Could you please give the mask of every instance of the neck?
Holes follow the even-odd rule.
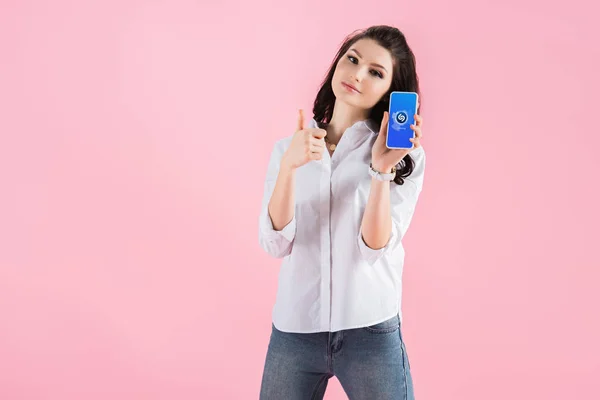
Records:
[[[327,137],[329,142],[337,144],[343,134],[349,127],[353,126],[356,122],[366,120],[368,116],[368,110],[361,109],[350,106],[348,104],[336,101],[334,107],[333,114],[331,120],[327,126]]]

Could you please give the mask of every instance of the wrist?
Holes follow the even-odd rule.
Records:
[[[292,173],[295,169],[285,158],[281,160],[280,167],[280,171],[284,173]]]
[[[377,163],[373,162],[372,164],[372,168],[378,172],[383,174],[387,174],[392,173],[394,167],[392,166],[387,166],[380,163]]]
[[[381,171],[375,168],[371,162],[369,169],[369,175],[374,179],[372,180],[388,182],[393,181],[394,181],[396,177],[396,170],[395,168],[391,168],[386,170],[384,166]]]

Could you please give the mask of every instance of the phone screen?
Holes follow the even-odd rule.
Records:
[[[413,143],[408,140],[414,137],[414,132],[409,126],[415,123],[414,116],[417,112],[418,94],[414,92],[395,92],[390,93],[388,130],[387,135],[386,146],[391,149],[408,149],[413,147]]]

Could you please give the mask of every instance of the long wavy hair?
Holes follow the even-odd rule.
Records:
[[[315,120],[321,124],[328,124],[331,120],[336,99],[332,87],[332,81],[336,66],[341,58],[350,48],[353,44],[362,39],[372,39],[391,53],[393,61],[392,83],[389,90],[371,110],[368,117],[379,130],[384,111],[388,111],[389,103],[389,96],[392,91],[408,91],[418,93],[421,100],[415,57],[407,42],[405,36],[399,29],[384,25],[379,25],[358,31],[348,36],[339,49],[314,101],[313,112]],[[396,174],[394,182],[400,185],[404,184],[404,179],[412,173],[414,168],[414,161],[409,153],[396,167]],[[419,100],[419,111],[423,101]]]

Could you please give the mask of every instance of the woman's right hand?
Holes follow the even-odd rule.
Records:
[[[325,149],[325,143],[324,138],[327,132],[323,129],[315,128],[304,129],[304,119],[303,110],[299,110],[299,114],[297,130],[293,137],[290,145],[282,157],[281,166],[290,169],[296,169],[308,163],[309,161],[322,159],[323,152]]]

